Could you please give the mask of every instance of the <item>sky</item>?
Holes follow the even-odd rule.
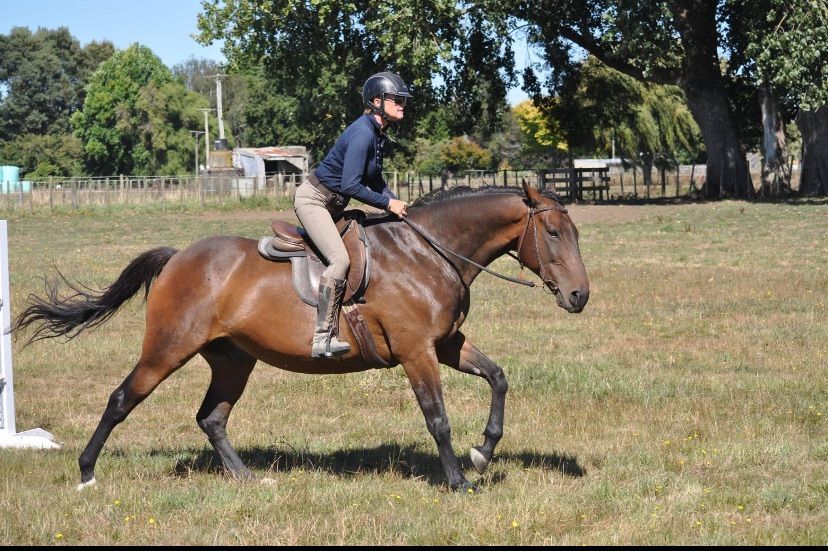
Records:
[[[169,68],[192,57],[224,61],[220,43],[204,48],[190,36],[197,33],[197,16],[201,9],[201,0],[0,0],[0,34],[7,34],[14,26],[24,26],[34,30],[39,27],[54,28],[65,26],[84,45],[92,41],[110,40],[118,49],[124,49],[136,42],[149,47]]]
[[[8,34],[12,27],[23,26],[35,30],[39,27],[54,28],[65,26],[80,42],[82,46],[92,41],[110,40],[118,49],[124,49],[136,42],[148,47],[170,68],[185,61],[191,57],[210,59],[221,62],[225,61],[220,43],[205,47],[197,43],[192,35],[197,33],[197,16],[201,11],[201,0],[0,0],[0,34]],[[510,91],[507,100],[512,106],[527,98],[526,94],[518,88]],[[516,43],[514,47],[517,59],[516,67],[522,67],[525,45]]]

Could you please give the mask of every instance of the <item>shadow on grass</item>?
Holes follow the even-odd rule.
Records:
[[[251,469],[285,473],[294,470],[317,470],[344,478],[362,477],[368,474],[397,473],[406,478],[421,479],[436,487],[446,482],[437,454],[420,452],[415,445],[384,444],[376,447],[346,449],[323,453],[315,453],[291,448],[269,447],[255,447],[238,450],[240,458]],[[571,477],[584,477],[586,471],[575,458],[554,454],[527,452],[511,453],[507,452],[495,455],[493,466],[511,463],[517,468],[556,471]],[[223,469],[220,459],[210,447],[174,452],[170,450],[153,450],[150,455],[174,455],[177,459],[174,471],[175,476],[187,476],[193,472],[222,473]],[[497,469],[495,473],[483,475],[477,483],[481,486],[490,486],[498,484],[507,478],[508,470]],[[461,465],[466,471],[473,470],[470,459],[461,457]]]

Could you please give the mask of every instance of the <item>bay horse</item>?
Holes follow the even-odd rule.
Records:
[[[141,354],[134,368],[111,395],[98,426],[79,459],[82,488],[95,483],[94,470],[99,455],[112,430],[165,379],[199,353],[207,360],[212,372],[211,383],[195,418],[228,472],[239,478],[255,477],[230,444],[225,430],[231,410],[240,398],[257,360],[289,371],[314,374],[340,374],[370,369],[355,347],[342,359],[310,359],[309,354],[316,310],[304,303],[293,289],[290,262],[274,263],[259,256],[256,240],[230,236],[212,236],[179,251],[171,248],[155,248],[136,257],[109,287],[96,291],[67,282],[75,294],[63,298],[54,284],[47,284],[47,298],[29,297],[30,305],[14,320],[13,332],[34,324],[36,329],[28,342],[60,336],[71,339],[86,329],[103,323],[143,287],[146,303],[146,329]],[[578,231],[563,205],[554,197],[524,184],[522,188],[489,187],[476,190],[465,188],[430,194],[411,205],[407,219],[412,227],[393,216],[365,227],[372,250],[373,273],[361,310],[373,336],[379,356],[389,364],[403,366],[436,444],[441,465],[451,490],[471,489],[452,447],[438,364],[484,378],[491,385],[492,397],[483,445],[471,448],[472,464],[481,474],[489,464],[502,434],[507,383],[503,370],[468,341],[460,330],[470,308],[470,286],[483,267],[512,250],[521,264],[538,274],[561,308],[574,314],[582,311],[589,297],[589,284],[578,246]],[[355,338],[346,324],[341,324],[341,336],[353,344]],[[467,263],[431,244],[432,240],[444,249],[475,262]]]

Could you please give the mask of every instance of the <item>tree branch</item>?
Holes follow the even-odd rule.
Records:
[[[568,28],[561,28],[559,35],[581,47],[606,65],[639,81],[651,82],[659,84],[679,84],[681,77],[681,73],[678,69],[659,68],[646,75],[643,70],[631,64],[613,57],[608,51],[597,43],[590,37]]]

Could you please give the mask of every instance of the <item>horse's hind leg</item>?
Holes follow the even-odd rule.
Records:
[[[102,448],[115,426],[123,422],[132,410],[154,391],[160,383],[190,359],[192,355],[175,360],[168,354],[155,352],[151,354],[144,353],[132,371],[115,391],[111,394],[105,411],[91,439],[78,460],[81,473],[81,483],[78,490],[95,483],[94,471],[97,460]]]
[[[476,446],[471,449],[470,455],[473,464],[478,473],[483,474],[491,461],[497,444],[502,436],[506,393],[509,388],[504,374],[501,368],[465,339],[464,335],[458,332],[454,337],[437,348],[438,358],[440,362],[461,372],[475,375],[486,379],[492,390],[492,395],[489,418],[484,432],[485,440],[483,446]]]
[[[211,444],[219,456],[225,468],[237,478],[253,478],[253,474],[244,464],[228,440],[226,433],[226,425],[232,409],[244,391],[250,374],[255,366],[256,359],[242,351],[228,340],[223,339],[213,342],[200,352],[212,369],[212,379],[206,395],[197,415],[197,423],[206,434]]]

